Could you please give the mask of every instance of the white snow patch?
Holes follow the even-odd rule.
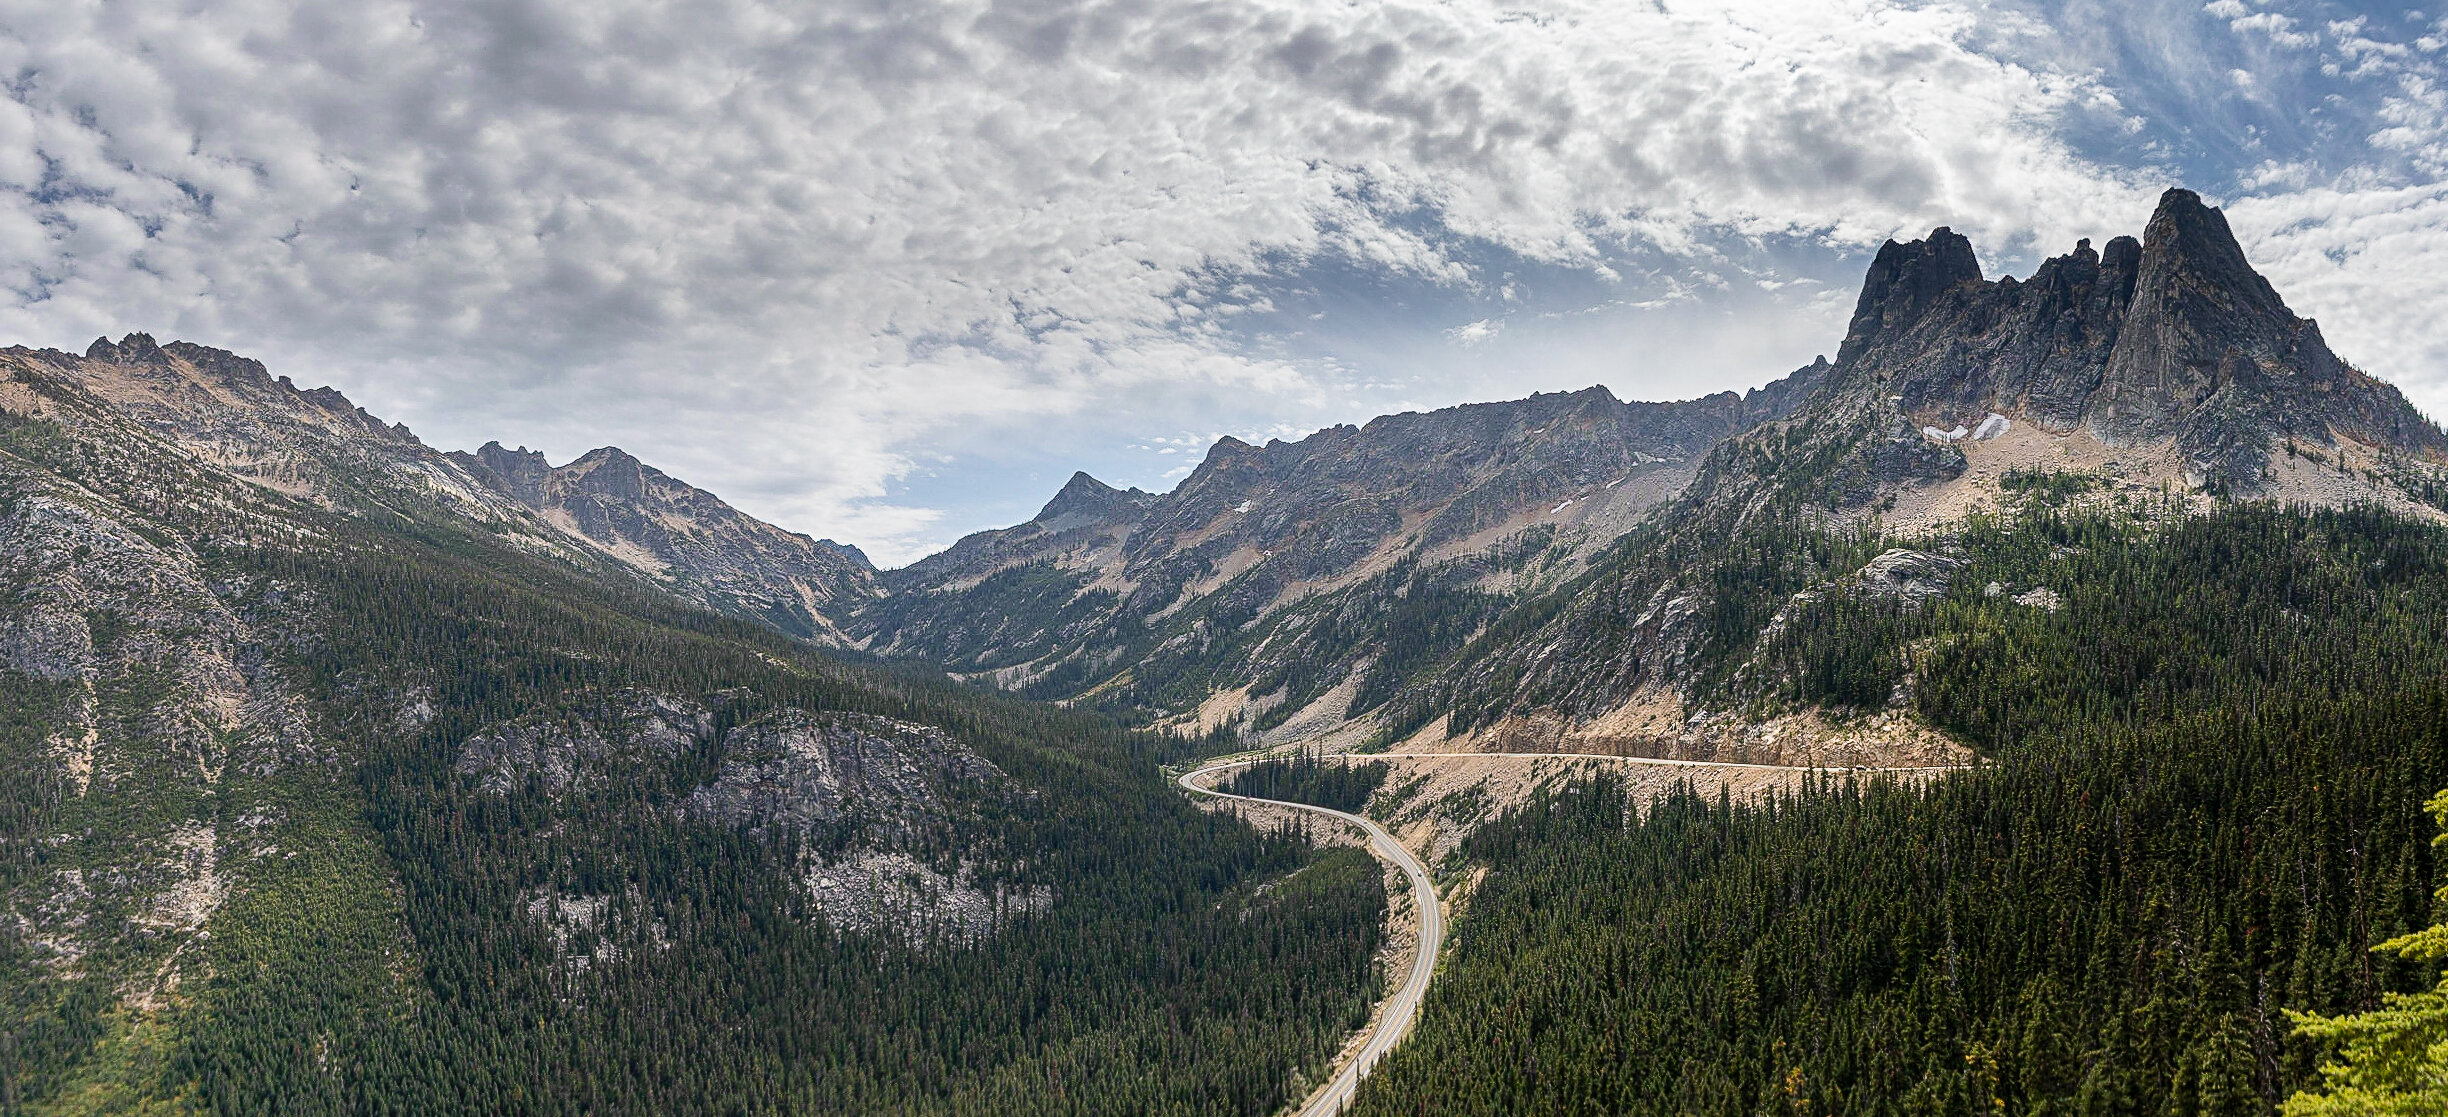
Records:
[[[2002,415],[1992,412],[1983,419],[1971,436],[1974,441],[1988,441],[2006,433],[2012,423]]]
[[[1924,426],[1921,430],[1925,437],[1937,442],[1953,442],[1965,438],[1969,432],[1965,426],[1959,424],[1950,430],[1942,430],[1934,426]]]

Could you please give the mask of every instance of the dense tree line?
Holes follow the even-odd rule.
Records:
[[[2442,869],[2421,804],[2448,780],[2448,540],[2438,528],[2365,511],[2313,513],[2237,505],[2149,526],[2121,513],[2055,514],[1975,526],[1952,592],[1918,610],[1872,595],[1827,594],[1766,652],[1793,700],[1886,699],[1900,682],[1923,714],[1986,752],[1982,769],[1929,782],[1827,779],[1761,804],[1688,791],[1641,803],[1604,777],[1575,784],[1491,823],[1464,848],[1490,868],[1414,1038],[1366,1088],[1356,1113],[1842,1113],[2263,1114],[2312,1078],[2317,1044],[2295,1036],[2286,1011],[2348,1012],[2437,983],[2438,963],[2372,953],[2372,946],[2432,922]],[[2012,588],[2052,587],[2060,607],[2018,602]]]
[[[1323,757],[1313,752],[1304,751],[1291,756],[1271,759],[1240,769],[1221,788],[1226,792],[1259,798],[1306,803],[1357,814],[1388,776],[1389,766],[1385,761],[1354,762]]]

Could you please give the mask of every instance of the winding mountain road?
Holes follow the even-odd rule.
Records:
[[[1368,836],[1371,854],[1403,871],[1409,883],[1419,924],[1416,948],[1404,979],[1385,1002],[1372,1031],[1360,1050],[1294,1112],[1294,1117],[1336,1117],[1351,1100],[1361,1082],[1380,1059],[1402,1041],[1414,1025],[1435,969],[1445,930],[1445,912],[1425,867],[1381,825],[1365,817],[1316,805],[1233,794],[1206,787],[1201,780],[1280,757],[1258,756],[1212,762],[1179,776],[1178,784],[1195,795],[1310,811],[1361,828]],[[1728,763],[1576,753],[1469,753],[1434,753],[1325,754],[1317,758],[1370,761],[1416,759],[1572,759],[1642,765],[1789,771],[1935,772],[1961,769],[1963,765],[1861,769]]]
[[[1289,807],[1322,815],[1362,828],[1368,835],[1371,854],[1399,868],[1408,880],[1419,922],[1417,941],[1409,970],[1383,1006],[1372,1034],[1326,1085],[1313,1093],[1296,1112],[1297,1117],[1330,1117],[1341,1112],[1374,1064],[1409,1034],[1433,975],[1444,934],[1445,914],[1427,869],[1381,825],[1361,816],[1314,805],[1236,795],[1203,786],[1197,780],[1261,761],[1241,760],[1208,765],[1180,776],[1179,784],[1190,792],[1224,799]]]

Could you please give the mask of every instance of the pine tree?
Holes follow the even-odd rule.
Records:
[[[2430,992],[2385,995],[2380,1010],[2331,1017],[2290,1011],[2298,1035],[2337,1047],[2335,1060],[2320,1065],[2321,1086],[2295,1094],[2284,1106],[2284,1117],[2433,1117],[2448,1112],[2448,976]],[[2419,961],[2448,959],[2448,920],[2427,928],[2380,944],[2375,950]],[[2442,790],[2426,806],[2444,830],[2433,843],[2448,846],[2448,790]],[[2448,886],[2436,893],[2439,900],[2448,901]]]

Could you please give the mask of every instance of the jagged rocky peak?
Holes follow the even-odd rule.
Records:
[[[1839,362],[1859,354],[1881,335],[1908,328],[1945,294],[1962,284],[1981,282],[1983,274],[1969,240],[1943,226],[1935,229],[1927,239],[1901,243],[1891,240],[1882,245],[1869,270],[1839,354]]]
[[[542,514],[548,524],[700,602],[728,612],[750,616],[802,638],[833,641],[832,603],[860,601],[877,593],[872,563],[856,548],[787,531],[738,511],[716,496],[657,470],[617,447],[599,447],[562,466],[553,467],[541,452],[490,442],[472,454],[458,451],[449,456],[489,487]]]
[[[504,447],[497,441],[489,441],[476,452],[477,463],[492,474],[490,478],[503,492],[531,508],[542,508],[545,502],[544,486],[552,471],[543,453],[521,446],[515,451]]]
[[[254,444],[258,450],[281,438],[272,429],[301,419],[332,437],[374,445],[391,444],[384,452],[420,452],[424,449],[405,425],[382,422],[330,386],[301,390],[287,377],[272,377],[261,362],[221,349],[184,341],[159,342],[149,333],[129,332],[115,342],[99,336],[81,356],[52,350],[8,349],[31,372],[46,372],[79,382],[154,425],[229,445]]]
[[[684,487],[617,447],[604,447],[588,452],[563,467],[551,466],[542,452],[521,447],[510,451],[496,441],[482,445],[472,458],[496,487],[531,507],[545,508],[566,493],[582,493],[632,502],[643,500],[650,495],[649,479],[667,482],[677,489]],[[468,465],[470,455],[455,455]]]
[[[148,375],[166,375],[182,364],[223,387],[251,391],[275,390],[307,399],[322,407],[348,413],[361,412],[344,395],[329,387],[301,391],[285,377],[274,379],[261,362],[224,350],[184,341],[159,344],[151,334],[130,331],[115,343],[105,337],[97,337],[83,355],[88,362],[149,368]]]
[[[90,360],[126,362],[159,357],[160,349],[152,335],[140,332],[129,332],[116,345],[106,337],[97,337],[84,354]]]
[[[1105,484],[1083,471],[1075,472],[1061,490],[1041,509],[1031,522],[1055,528],[1128,517],[1144,511],[1150,495],[1139,489],[1119,490]]]
[[[2357,378],[2329,351],[2314,322],[2294,316],[2272,286],[2250,266],[2221,213],[2189,191],[2169,190],[2146,228],[2137,280],[2093,421],[2104,434],[2129,439],[2182,435],[2199,407],[2222,393],[2234,395],[2222,410],[2260,411],[2297,387],[2329,392]],[[2264,415],[2236,415],[2276,425],[2277,432],[2328,440],[2326,409],[2292,413],[2287,409]],[[2341,431],[2372,442],[2374,431]]]
[[[858,567],[870,572],[875,570],[872,560],[856,545],[839,542],[829,538],[820,538],[814,541],[816,546],[830,551],[852,562]]]
[[[1834,374],[1855,406],[1894,407],[1935,431],[1977,427],[1993,411],[2059,434],[2081,429],[2109,445],[2174,444],[2193,483],[2253,490],[2263,482],[2271,445],[2284,438],[2328,445],[2345,438],[2382,451],[2448,453],[2448,441],[2393,388],[2349,367],[2329,350],[2315,323],[2295,316],[2267,280],[2253,269],[2222,214],[2189,190],[2165,192],[2139,240],[2119,235],[2095,253],[2087,241],[2039,266],[2027,280],[1986,280],[1967,240],[1943,227],[1919,241],[1883,245],[1867,276]]]
[[[590,451],[562,470],[578,490],[626,500],[641,500],[648,495],[649,474],[661,479],[661,474],[619,448],[606,446]]]

